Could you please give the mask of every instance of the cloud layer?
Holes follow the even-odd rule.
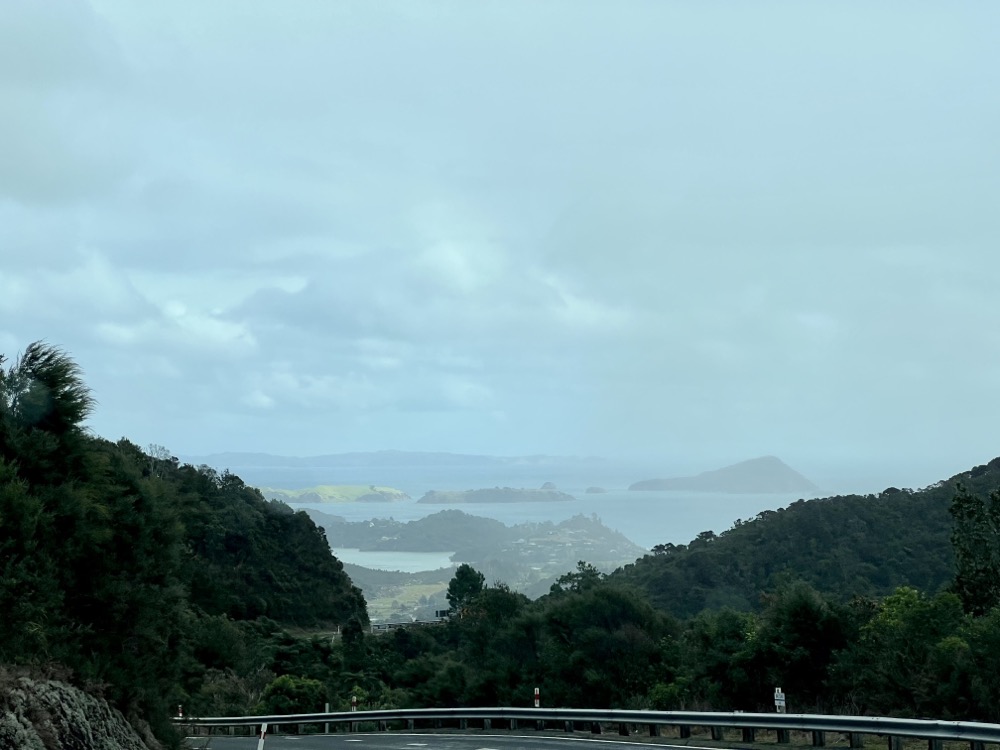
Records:
[[[177,2],[161,8],[114,1],[37,3],[13,0],[0,27],[0,348],[10,356],[36,338],[62,345],[81,362],[100,405],[91,424],[99,434],[167,444],[178,454],[247,449],[302,455],[379,448],[638,456],[687,471],[770,452],[829,478],[883,465],[905,470],[914,485],[994,456],[1000,325],[995,289],[1000,267],[998,55],[990,37],[1000,12],[988,4],[755,3],[753,7],[651,3],[331,3]]]

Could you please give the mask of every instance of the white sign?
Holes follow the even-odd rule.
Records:
[[[786,698],[780,687],[776,687],[774,693],[774,700],[777,713],[785,713],[786,705]]]

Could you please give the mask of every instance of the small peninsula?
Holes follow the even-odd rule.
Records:
[[[814,493],[820,491],[815,484],[774,456],[766,456],[745,461],[694,476],[644,480],[631,485],[628,490],[654,490],[712,492],[738,494],[745,493],[752,494]]]
[[[427,504],[465,504],[490,503],[556,502],[576,500],[573,496],[556,490],[500,487],[489,489],[479,489],[460,491],[451,491],[431,490],[424,494],[417,502]]]

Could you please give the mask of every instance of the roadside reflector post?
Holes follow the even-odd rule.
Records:
[[[329,735],[330,731],[330,726],[328,721],[324,725],[324,733]],[[330,705],[328,701],[325,705],[325,713],[330,714]]]
[[[261,724],[261,725],[257,750],[263,750],[268,724],[266,723]]]

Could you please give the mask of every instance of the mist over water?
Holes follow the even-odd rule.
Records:
[[[703,531],[724,532],[738,520],[752,518],[762,511],[782,508],[803,496],[799,494],[739,494],[681,491],[630,491],[626,488],[635,481],[666,475],[663,469],[598,461],[589,464],[514,465],[489,473],[481,466],[285,467],[234,466],[229,469],[254,486],[293,489],[336,484],[389,486],[406,492],[412,500],[389,503],[296,504],[295,508],[309,508],[354,521],[391,517],[399,521],[412,521],[448,509],[498,520],[509,526],[522,523],[561,522],[577,515],[597,516],[606,526],[619,532],[638,545],[649,549],[660,543],[686,544]],[[561,491],[574,497],[574,501],[437,505],[416,502],[429,490],[461,490],[500,487],[537,488],[550,481]],[[590,487],[600,487],[606,492],[588,493]]]
[[[312,509],[354,521],[391,517],[399,521],[411,521],[448,509],[456,509],[468,514],[499,520],[509,526],[522,523],[561,522],[575,515],[596,515],[608,527],[618,531],[635,543],[648,549],[663,543],[686,544],[702,531],[711,530],[718,534],[732,527],[736,520],[752,518],[760,512],[784,507],[799,498],[792,495],[745,495],[659,491],[635,492],[616,490],[601,494],[586,494],[572,488],[562,490],[576,497],[574,501],[557,502],[442,505],[424,504],[411,501],[386,503],[302,504],[293,507]]]

